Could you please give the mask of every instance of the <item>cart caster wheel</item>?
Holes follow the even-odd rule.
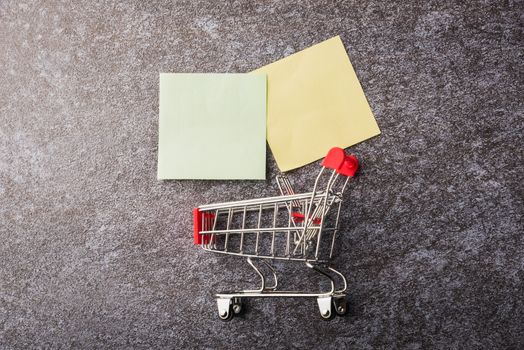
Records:
[[[348,308],[347,301],[345,296],[341,297],[335,298],[333,298],[333,308],[336,314],[340,316],[343,316],[347,314]]]
[[[233,306],[231,302],[231,299],[222,298],[218,298],[217,301],[219,319],[226,322],[231,320],[233,318],[234,314]]]
[[[319,307],[320,315],[323,320],[330,320],[334,317],[335,313],[333,310],[332,301],[332,297],[318,297],[317,300]]]
[[[322,313],[320,314],[322,319],[328,321],[333,319],[335,314],[332,310],[327,310],[329,311],[324,311],[324,313],[320,312]]]
[[[240,304],[236,304],[232,306],[232,310],[234,314],[240,314],[242,311],[242,305]]]
[[[241,314],[243,312],[244,308],[244,307],[241,300],[239,299],[237,300],[233,300],[232,306],[231,308],[234,314],[237,315]]]
[[[222,321],[226,322],[230,321],[233,317],[234,315],[234,311],[233,313],[232,306],[230,309],[221,313],[219,311],[219,317]]]

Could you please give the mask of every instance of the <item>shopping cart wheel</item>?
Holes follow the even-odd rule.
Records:
[[[345,295],[341,296],[338,296],[333,298],[333,308],[336,314],[340,316],[343,316],[347,314],[348,308],[346,297]]]
[[[333,310],[333,304],[332,297],[330,296],[328,297],[318,297],[317,300],[319,308],[321,318],[325,320],[330,320],[334,317],[335,313]]]
[[[234,314],[232,310],[228,310],[226,313],[225,313],[220,314],[219,312],[219,317],[222,321],[226,322],[230,321],[233,317]]]
[[[233,306],[231,302],[231,299],[227,298],[217,298],[218,313],[219,315],[220,320],[225,321],[229,321],[233,318],[234,314]]]
[[[235,315],[238,315],[242,313],[244,309],[244,307],[241,298],[234,298],[232,301],[232,310]]]

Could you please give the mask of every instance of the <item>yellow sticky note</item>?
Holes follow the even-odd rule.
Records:
[[[380,131],[339,35],[280,60],[255,70],[254,73],[266,73],[268,86],[267,107],[267,140],[280,170],[287,171],[307,164],[324,157],[331,148],[335,146],[345,148],[380,134]]]

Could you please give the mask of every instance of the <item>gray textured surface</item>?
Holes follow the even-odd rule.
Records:
[[[522,2],[397,1],[303,2],[299,5],[283,0],[252,2],[102,2],[71,3],[4,1],[0,2],[0,308],[0,348],[182,348],[307,348],[523,349],[524,289],[523,199]],[[352,193],[352,204],[344,209],[343,234],[335,264],[350,277],[350,317],[321,322],[313,300],[253,301],[245,318],[225,324],[217,320],[212,291],[247,285],[254,276],[240,259],[210,255],[192,246],[191,208],[202,203],[275,194],[275,181],[259,182],[160,182],[155,179],[158,107],[158,71],[197,72],[245,72],[340,33],[384,135],[353,148],[363,161],[363,168]],[[308,188],[318,167],[314,164],[289,174],[299,187]],[[268,177],[277,173],[273,158],[268,158]]]

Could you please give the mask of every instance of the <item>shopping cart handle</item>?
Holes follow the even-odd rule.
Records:
[[[358,169],[358,159],[353,155],[347,155],[343,149],[338,147],[333,147],[328,153],[322,162],[322,166],[335,170],[342,175],[353,177]]]
[[[345,159],[345,151],[341,148],[335,147],[331,149],[330,150],[322,162],[322,166],[335,170],[339,169],[343,163]]]
[[[353,155],[347,155],[343,163],[339,169],[336,169],[338,173],[346,176],[353,177],[357,171],[358,169],[358,164],[359,166],[358,159]]]

